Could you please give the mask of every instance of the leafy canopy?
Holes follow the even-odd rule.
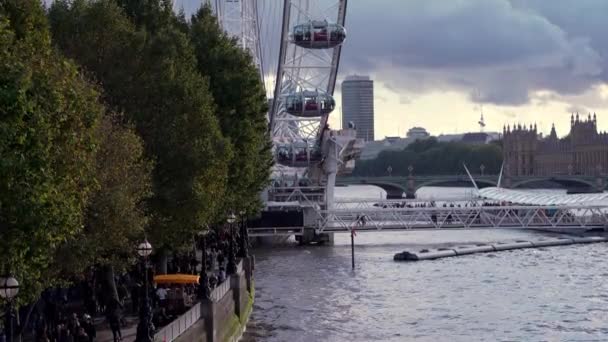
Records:
[[[55,52],[51,46],[43,10],[39,2],[34,0],[2,0],[0,4],[0,246],[3,256],[0,262],[0,272],[13,272],[23,286],[18,299],[29,300],[36,296],[43,287],[50,286],[55,279],[48,278],[48,270],[58,246],[81,231],[84,221],[84,210],[90,193],[94,186],[94,161],[98,143],[95,132],[103,110],[99,103],[97,90],[80,76],[75,65]]]

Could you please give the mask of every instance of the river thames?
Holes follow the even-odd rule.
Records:
[[[463,231],[359,233],[356,238],[356,270],[351,270],[350,237],[346,234],[336,235],[335,246],[286,246],[253,250],[256,257],[256,300],[246,341],[550,341],[608,341],[608,264],[605,260],[608,250],[607,244],[579,245],[481,254],[412,263],[397,263],[392,260],[393,254],[400,251],[454,245],[538,237],[542,233],[522,231],[478,231]],[[366,197],[379,192],[372,187],[355,191],[342,189],[337,195],[348,197],[354,193]]]

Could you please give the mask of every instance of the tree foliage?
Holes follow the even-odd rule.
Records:
[[[258,202],[258,195],[267,183],[273,160],[270,151],[270,140],[267,134],[267,124],[266,115],[268,108],[263,84],[259,76],[259,72],[249,53],[243,50],[234,39],[228,37],[218,24],[209,6],[203,6],[192,18],[190,37],[195,52],[199,72],[209,78],[210,88],[217,106],[216,114],[219,120],[223,134],[228,137],[233,147],[234,153],[230,162],[229,182],[225,200],[226,210],[246,209],[254,212]]]
[[[174,14],[170,0],[55,0],[46,14],[39,0],[0,0],[0,250],[4,252],[0,264],[0,273],[13,272],[23,285],[19,298],[26,301],[33,298],[44,288],[94,265],[102,265],[107,270],[126,268],[132,261],[133,247],[146,231],[156,248],[176,250],[188,244],[194,234],[207,224],[223,220],[227,210],[255,210],[258,204],[258,193],[266,183],[272,161],[265,120],[266,104],[263,86],[250,56],[222,32],[208,8],[203,9],[188,23],[183,13]]]
[[[474,173],[479,172],[480,166],[484,164],[486,174],[498,174],[502,163],[502,149],[499,143],[493,143],[485,145],[472,145],[459,142],[439,142],[434,138],[417,140],[401,151],[382,151],[375,159],[357,161],[353,176],[388,176],[387,168],[391,167],[391,174],[397,176],[405,176],[409,174],[408,167],[413,166],[413,174],[424,175],[464,174],[463,163]]]
[[[214,113],[215,106],[208,82],[196,69],[196,60],[187,35],[175,26],[174,14],[166,10],[164,2],[151,0],[137,2],[104,0],[94,1],[81,1],[77,3],[58,1],[50,9],[53,37],[56,43],[66,55],[77,61],[102,84],[106,100],[113,110],[122,112],[133,121],[144,142],[146,155],[156,163],[153,173],[153,196],[148,204],[152,213],[149,231],[155,246],[176,248],[190,241],[194,233],[217,216],[223,206],[231,148],[222,134]]]
[[[0,249],[3,255],[0,261],[0,272],[13,272],[23,285],[19,298],[24,301],[35,297],[43,286],[50,286],[54,280],[48,278],[48,269],[57,248],[66,240],[76,235],[82,228],[84,221],[84,210],[90,193],[94,186],[95,156],[97,148],[96,127],[103,111],[96,90],[80,76],[75,65],[54,52],[50,44],[48,29],[41,4],[34,0],[0,0]]]
[[[97,186],[87,204],[84,229],[79,234],[62,246],[57,256],[55,268],[59,273],[77,275],[91,265],[110,266],[122,271],[134,262],[134,247],[141,241],[148,219],[144,202],[151,194],[151,173],[152,165],[144,156],[143,142],[131,127],[124,124],[121,116],[109,113],[103,119],[97,131],[100,146],[95,161]]]

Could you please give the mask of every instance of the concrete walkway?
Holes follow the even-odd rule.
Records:
[[[97,336],[95,340],[97,342],[112,342],[114,341],[112,332],[106,319],[104,318],[96,318],[95,324],[97,331]],[[123,342],[131,342],[135,341],[137,328],[138,320],[137,316],[125,316],[126,323],[126,327],[121,327],[122,339]]]

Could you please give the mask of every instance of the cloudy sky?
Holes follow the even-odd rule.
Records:
[[[597,112],[599,129],[608,130],[608,0],[349,0],[347,18],[348,37],[343,50],[340,68],[340,79],[349,74],[370,75],[375,82],[376,139],[391,135],[402,135],[413,126],[423,126],[433,134],[475,131],[479,129],[477,124],[482,106],[487,125],[486,130],[502,130],[503,123],[536,123],[541,131],[548,132],[554,122],[560,135],[568,133],[570,112]],[[176,4],[188,10],[200,4],[200,0],[176,0]],[[338,110],[332,117],[333,127],[339,126],[340,115]],[[339,91],[335,96],[340,104]]]

